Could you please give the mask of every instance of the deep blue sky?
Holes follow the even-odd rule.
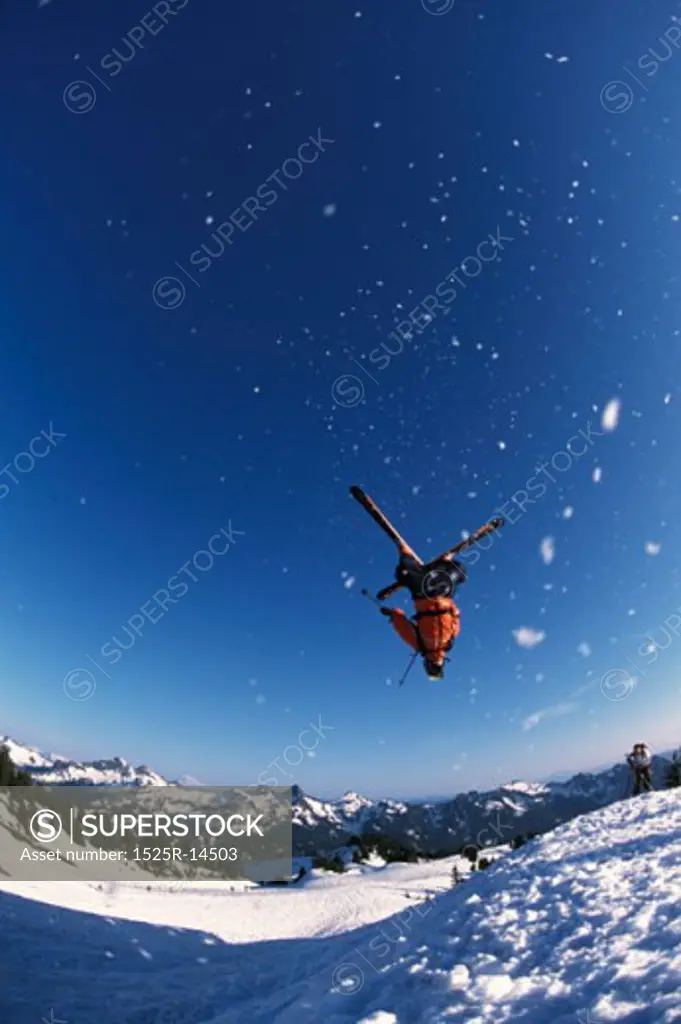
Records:
[[[4,93],[13,97],[2,132],[2,459],[18,482],[1,475],[3,643],[0,647],[0,732],[80,758],[122,755],[173,777],[186,772],[206,782],[249,784],[287,749],[291,766],[301,731],[320,720],[331,729],[290,777],[312,793],[433,794],[601,763],[641,738],[661,747],[677,740],[679,650],[672,642],[624,699],[606,672],[622,665],[680,604],[678,507],[681,206],[681,54],[659,40],[672,23],[668,6],[654,1],[626,13],[609,4],[580,6],[464,0],[437,16],[442,3],[377,5],[272,2],[248,5],[192,0],[162,24],[143,3],[121,0],[91,7],[55,0],[4,8],[0,52]],[[420,554],[433,554],[481,524],[589,421],[599,431],[603,408],[614,398],[622,403],[618,422],[552,483],[479,561],[461,595],[462,632],[445,684],[431,685],[416,668],[401,691],[394,687],[409,654],[358,591],[391,580],[393,547],[348,496],[348,485],[359,482],[384,506]],[[154,594],[229,521],[244,536],[155,621],[114,666],[99,653]],[[442,280],[498,230],[510,240],[455,299],[382,370],[369,355]],[[210,237],[275,171],[286,185],[206,270],[190,259]],[[296,181],[282,176],[283,163],[317,132],[330,141]],[[151,291],[168,274],[184,279],[187,295],[177,308],[160,309]],[[333,382],[347,373],[363,379],[364,400],[350,409],[333,402]],[[41,459],[12,461],[49,424],[65,436]],[[524,627],[546,633],[532,650],[517,645],[512,631]],[[143,44],[116,74],[114,48],[128,57],[127,32]],[[80,667],[92,671],[97,686],[88,700],[86,684],[65,675]],[[554,537],[555,558],[545,565],[539,544]],[[337,395],[355,394],[345,378]]]

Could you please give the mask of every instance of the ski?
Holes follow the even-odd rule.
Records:
[[[412,557],[422,565],[422,561],[378,507],[374,501],[358,486],[353,486],[349,489],[351,494],[398,547],[400,551]]]
[[[444,558],[452,557],[461,551],[473,545],[486,536],[504,525],[504,520],[500,517],[496,518],[485,524],[467,538],[459,542],[425,565],[422,560],[408,544],[371,498],[359,487],[355,485],[350,488],[351,494],[398,547],[405,554],[413,558],[427,570],[431,570]],[[401,582],[396,582],[378,592],[377,597],[378,601],[384,601],[403,586]]]
[[[504,523],[503,518],[498,517],[485,524],[467,538],[461,541],[441,554],[435,559],[425,564],[423,569],[430,570],[435,568],[442,559],[452,557],[461,551],[475,544],[484,537],[500,528]],[[378,601],[384,601],[404,585],[399,582],[395,582],[378,592],[377,597]]]

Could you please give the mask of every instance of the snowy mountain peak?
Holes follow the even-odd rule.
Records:
[[[117,757],[86,762],[79,762],[60,755],[43,753],[36,748],[18,743],[8,736],[0,737],[0,747],[4,746],[8,749],[10,757],[17,767],[30,772],[36,782],[46,785],[68,784],[75,785],[105,785],[166,786],[171,784],[159,774],[146,766],[134,767],[123,758]]]
[[[0,748],[4,747],[8,750],[10,757],[16,766],[28,769],[39,768],[51,765],[58,760],[66,760],[55,754],[47,755],[43,754],[35,748],[25,746],[16,742],[8,736],[2,736],[0,739]]]
[[[205,785],[199,780],[192,775],[182,774],[177,780],[178,785],[186,787],[199,787]],[[151,774],[152,770],[146,766],[140,766],[137,770],[139,773],[143,772]]]
[[[355,816],[364,808],[373,806],[373,801],[352,791],[347,791],[339,801],[339,805],[346,816]]]
[[[108,759],[99,759],[90,763],[103,771],[119,770],[122,772],[126,772],[131,769],[131,765],[124,759],[119,757],[115,757]]]
[[[535,795],[543,793],[546,788],[544,784],[519,781],[513,781],[513,782],[505,784],[500,788],[504,791],[511,792],[523,793]]]

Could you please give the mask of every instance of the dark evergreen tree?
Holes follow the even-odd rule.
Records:
[[[515,850],[520,848],[528,842],[537,837],[538,833],[529,833],[525,835],[518,835],[512,838],[510,842],[511,849]]]
[[[468,859],[471,864],[471,869],[473,870],[477,861],[479,852],[479,848],[473,844],[468,844],[462,848],[461,855]]]
[[[354,837],[358,846],[357,850],[353,852],[353,862],[361,863],[373,855],[379,856],[388,863],[399,862],[418,863],[420,853],[416,847],[407,847],[391,837],[376,833]]]
[[[0,747],[0,786],[28,786],[32,785],[32,779],[29,773],[16,768],[10,757],[7,747]]]
[[[331,858],[320,855],[316,856],[313,860],[312,867],[318,869],[340,873],[344,873],[344,864],[338,853]]]

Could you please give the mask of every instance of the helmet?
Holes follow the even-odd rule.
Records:
[[[425,668],[429,679],[435,681],[442,679],[444,674],[444,667],[441,663],[439,665],[432,661],[425,659]]]

